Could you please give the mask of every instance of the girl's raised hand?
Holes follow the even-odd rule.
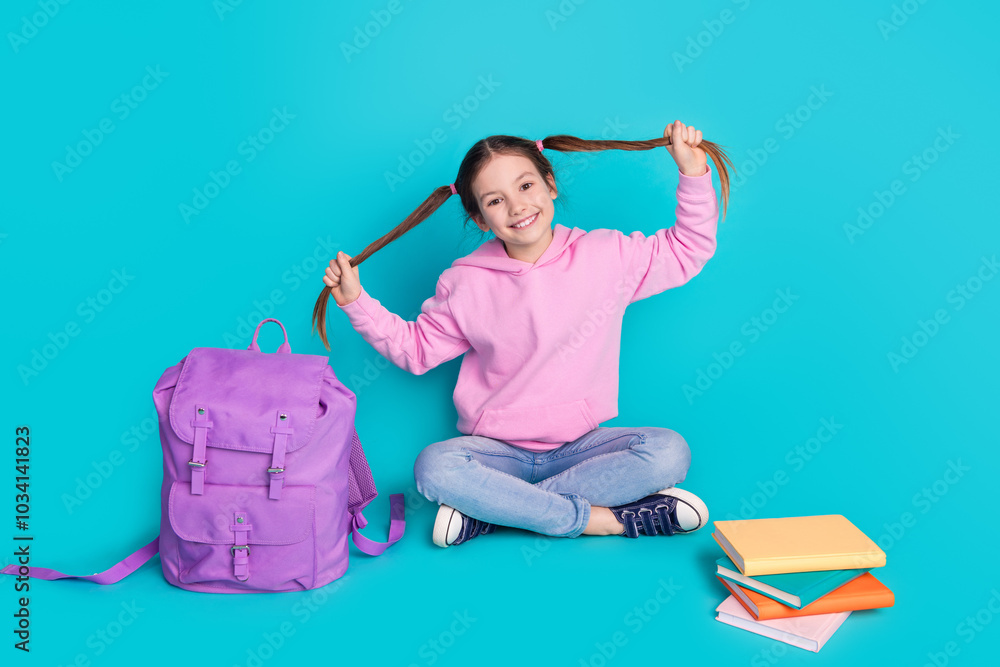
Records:
[[[331,260],[329,265],[326,269],[323,278],[324,283],[331,288],[331,294],[339,306],[343,306],[356,300],[361,292],[361,287],[358,268],[350,265],[351,257],[342,252],[338,252],[337,256]]]
[[[706,173],[707,165],[707,157],[705,151],[697,146],[702,142],[702,134],[700,130],[696,130],[693,126],[686,126],[678,119],[672,124],[667,126],[664,131],[664,137],[670,137],[672,144],[665,147],[672,156],[681,172],[687,176],[700,176]]]

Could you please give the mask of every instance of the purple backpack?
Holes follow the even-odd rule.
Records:
[[[164,372],[153,391],[164,458],[160,534],[155,540],[103,573],[85,576],[66,575],[51,569],[10,565],[1,571],[41,579],[79,578],[109,585],[129,575],[159,551],[163,573],[169,584],[192,591],[226,593],[298,591],[321,587],[342,576],[348,568],[349,534],[362,552],[377,556],[402,537],[405,528],[403,494],[391,494],[389,540],[385,543],[372,541],[357,532],[367,524],[361,512],[378,494],[354,425],[357,397],[337,379],[326,357],[291,353],[287,336],[275,354],[262,354],[256,342],[261,325],[277,319],[266,319],[259,323],[248,350],[195,348],[182,361]]]

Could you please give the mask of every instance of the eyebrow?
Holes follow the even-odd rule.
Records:
[[[533,175],[531,171],[526,171],[520,175],[515,178],[513,182],[516,182],[520,180],[524,177]],[[499,194],[494,191],[484,193],[480,196],[480,200],[490,195],[495,194]]]

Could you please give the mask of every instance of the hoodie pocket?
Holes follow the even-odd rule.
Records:
[[[514,408],[486,409],[477,421],[472,434],[504,440],[530,440],[542,442],[561,443],[568,442],[599,427],[585,400],[579,400],[567,403]]]

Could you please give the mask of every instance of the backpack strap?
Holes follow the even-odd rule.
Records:
[[[188,463],[191,468],[191,477],[190,492],[194,495],[203,495],[205,479],[205,468],[207,464],[206,448],[207,430],[213,426],[213,422],[208,419],[207,408],[203,405],[197,405],[195,418],[191,422],[194,432],[193,457]]]
[[[381,554],[389,547],[401,539],[405,530],[404,512],[405,508],[404,494],[390,494],[390,525],[388,541],[383,543],[374,541],[367,538],[358,531],[368,523],[360,510],[352,515],[351,525],[352,538],[356,546],[363,552],[372,556],[377,556]]]
[[[116,583],[137,570],[158,552],[158,545],[159,535],[149,543],[110,568],[102,572],[89,575],[68,575],[52,569],[39,567],[28,567],[11,564],[0,570],[0,574],[9,574],[44,580],[53,580],[66,578],[87,580],[103,585]],[[27,572],[22,572],[22,568]]]
[[[285,456],[289,438],[295,431],[288,422],[289,416],[286,412],[279,410],[276,419],[275,426],[270,429],[274,437],[271,466],[267,470],[269,477],[269,498],[273,500],[279,500],[284,481],[285,463]]]
[[[371,471],[363,450],[357,431],[355,429],[352,442],[348,480],[349,491],[348,508],[352,516],[351,521],[352,538],[356,546],[364,553],[374,556],[380,555],[390,546],[401,539],[405,530],[405,504],[403,494],[390,494],[390,524],[388,541],[383,543],[371,540],[358,532],[368,524],[361,511],[378,495]]]

